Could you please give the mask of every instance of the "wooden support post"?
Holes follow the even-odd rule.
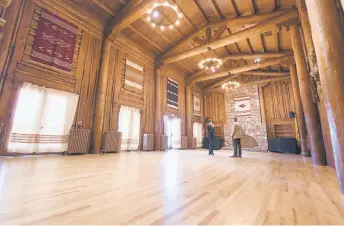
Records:
[[[298,8],[300,21],[302,27],[304,40],[305,48],[307,56],[310,75],[313,74],[316,80],[315,72],[318,72],[318,68],[317,64],[314,59],[315,57],[316,59],[315,52],[309,18],[306,6],[303,1],[299,1]],[[334,165],[332,149],[330,132],[328,124],[326,108],[322,97],[321,97],[318,89],[320,88],[319,83],[316,87],[315,94],[319,96],[318,109],[320,116],[323,138],[325,146],[326,152],[327,163],[333,167]]]
[[[160,151],[161,149],[161,145],[162,125],[162,80],[161,69],[157,68],[155,68],[155,115],[155,149],[156,151]]]
[[[326,165],[326,156],[320,123],[319,118],[319,114],[316,106],[313,101],[311,92],[309,75],[308,75],[305,58],[302,45],[301,37],[298,25],[291,25],[290,28],[291,39],[297,70],[299,84],[302,104],[304,112],[306,125],[310,142],[311,152],[312,156],[313,164],[320,165]]]
[[[103,124],[105,108],[106,96],[107,86],[109,71],[109,66],[111,51],[112,42],[108,39],[105,39],[103,45],[101,61],[101,68],[98,79],[96,94],[96,100],[94,110],[95,114],[93,120],[93,126],[92,139],[93,143],[92,154],[99,154],[101,149],[103,129]]]
[[[266,112],[265,107],[264,94],[263,87],[259,86],[259,99],[260,103],[261,117],[261,121],[262,123],[266,123]]]
[[[344,87],[344,66],[343,62],[344,56],[344,38],[341,32],[341,24],[339,15],[336,6],[336,0],[306,0],[306,3],[310,20],[315,50],[317,57],[318,64],[320,75],[320,79],[322,86],[324,100],[328,116],[328,120],[331,136],[331,140],[335,159],[336,171],[340,186],[341,192],[344,193]]]
[[[289,65],[291,77],[293,92],[295,105],[296,113],[296,117],[299,134],[300,135],[301,147],[302,154],[307,157],[311,156],[309,151],[307,147],[307,134],[304,116],[301,99],[299,84],[297,72],[295,64],[290,64],[292,65]]]
[[[193,117],[193,94],[192,87],[190,86],[186,86],[186,130],[188,141],[188,148],[191,149],[192,147],[193,129],[192,119]]]

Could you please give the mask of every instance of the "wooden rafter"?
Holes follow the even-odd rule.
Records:
[[[255,15],[238,17],[233,19],[225,19],[215,23],[210,23],[199,29],[195,31],[191,34],[178,41],[177,43],[166,50],[162,57],[166,57],[177,49],[184,45],[190,41],[194,38],[199,36],[203,33],[204,33],[207,28],[218,28],[224,25],[225,25],[227,29],[227,26],[231,26],[246,25],[256,24],[265,20],[291,11],[296,11],[294,10],[279,10],[271,12],[258,14]]]
[[[152,40],[151,39],[147,37],[148,36],[144,34],[140,31],[135,28],[131,25],[127,26],[135,33],[138,35],[147,42],[151,44],[153,46],[158,49],[162,52],[163,52],[163,49],[157,44]]]
[[[101,2],[98,0],[90,0],[99,7],[101,8],[108,13],[113,16],[115,16],[114,12],[111,12],[113,11]]]
[[[284,77],[270,78],[260,80],[250,81],[246,83],[242,84],[241,84],[240,88],[245,87],[252,85],[255,85],[267,83],[276,82],[287,80],[289,80],[292,78],[289,76],[282,76]],[[218,92],[218,91],[222,92],[224,90],[221,88],[207,88],[209,89],[204,89],[203,92]]]
[[[259,63],[252,64],[234,68],[227,71],[220,72],[208,75],[204,75],[193,78],[189,80],[187,80],[187,83],[193,84],[199,82],[215,79],[219,78],[224,77],[230,74],[242,74],[249,71],[258,69],[270,66],[275,65],[286,62],[288,62],[288,63],[294,59],[292,55],[288,55],[282,57],[266,61]]]
[[[234,34],[206,44],[200,46],[183,52],[178,54],[163,58],[160,62],[169,63],[174,62],[206,52],[210,49],[215,49],[231,44],[235,43],[239,41],[247,38],[253,35],[261,34],[261,33],[272,30],[275,25],[283,22],[297,17],[297,11],[292,11],[287,13],[286,13],[270,19],[256,25],[247,29]]]
[[[109,37],[111,33],[117,33],[134,22],[145,14],[150,7],[151,7],[154,0],[133,0],[124,6],[120,13],[111,19],[108,23],[106,27],[107,28],[104,33],[105,38]]]

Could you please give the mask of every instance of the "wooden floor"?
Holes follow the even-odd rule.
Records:
[[[0,158],[0,224],[344,224],[344,197],[340,195],[334,171],[327,167],[315,167],[310,164],[309,159],[305,160],[299,156],[264,153],[244,153],[244,159],[229,159],[230,152],[217,152],[215,156],[208,156],[205,151],[168,151],[170,152],[129,153],[64,157],[60,156],[13,158]]]

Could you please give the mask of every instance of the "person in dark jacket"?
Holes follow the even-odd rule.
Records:
[[[214,124],[213,124],[211,119],[208,119],[207,122],[208,137],[209,141],[209,155],[214,155],[213,149],[214,135]]]

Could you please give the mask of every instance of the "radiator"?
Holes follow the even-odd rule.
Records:
[[[89,149],[90,137],[90,130],[84,129],[71,129],[69,137],[69,140],[67,153],[70,154],[87,154]]]
[[[102,151],[105,153],[116,153],[120,152],[121,148],[121,142],[122,134],[121,132],[113,131],[107,131],[109,132],[105,132],[103,136],[103,140]]]
[[[188,149],[188,137],[186,136],[182,136],[181,139],[181,149]]]
[[[169,149],[168,144],[168,136],[161,136],[161,150],[165,150]]]
[[[197,149],[197,139],[193,137],[192,140],[192,149]]]
[[[4,141],[5,133],[6,129],[6,125],[4,123],[0,123],[0,150],[2,150],[4,143],[3,145]]]
[[[143,141],[143,150],[146,151],[153,151],[154,149],[154,134],[144,134]]]

